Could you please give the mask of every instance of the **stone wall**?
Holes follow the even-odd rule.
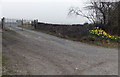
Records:
[[[77,25],[79,24],[75,25],[67,25],[53,24],[39,23],[38,23],[36,27],[36,29],[38,29],[44,31],[50,32],[53,33],[57,33],[57,34],[70,37],[79,38],[84,35],[87,35],[88,34],[88,30],[92,28],[91,26],[87,25]]]

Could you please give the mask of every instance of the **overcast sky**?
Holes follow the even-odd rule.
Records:
[[[38,19],[38,20],[43,22],[58,23],[66,24],[79,23],[83,23],[88,21],[88,20],[84,18],[79,16],[77,17],[71,17],[67,16],[68,12],[68,9],[71,7],[80,7],[82,10],[85,5],[86,7],[86,2],[87,4],[88,0],[2,0],[2,2],[0,2],[0,14],[1,18],[3,16],[9,18],[17,18],[22,19],[20,18],[29,19]],[[2,9],[1,7],[2,4]]]

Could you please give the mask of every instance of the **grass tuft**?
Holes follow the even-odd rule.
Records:
[[[8,29],[5,29],[5,31],[12,33],[18,33],[16,31]]]

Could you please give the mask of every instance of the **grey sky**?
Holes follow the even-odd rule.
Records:
[[[2,16],[10,18],[18,18],[33,19],[39,19],[37,20],[45,22],[58,23],[66,24],[79,23],[83,23],[87,21],[88,21],[88,20],[84,18],[79,16],[80,17],[69,17],[67,16],[68,10],[69,8],[73,6],[74,7],[80,7],[81,9],[87,4],[85,4],[87,0],[2,0],[2,3],[1,1],[0,8],[2,4]],[[1,12],[1,7],[0,10]]]

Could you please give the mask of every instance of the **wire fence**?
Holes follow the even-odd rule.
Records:
[[[15,27],[13,28],[18,27],[22,27],[20,28],[18,29],[23,29],[23,26],[32,26],[32,22],[35,20],[23,19],[19,19],[9,18],[5,18],[3,17],[0,22],[0,28],[3,29],[7,28],[8,27]]]

